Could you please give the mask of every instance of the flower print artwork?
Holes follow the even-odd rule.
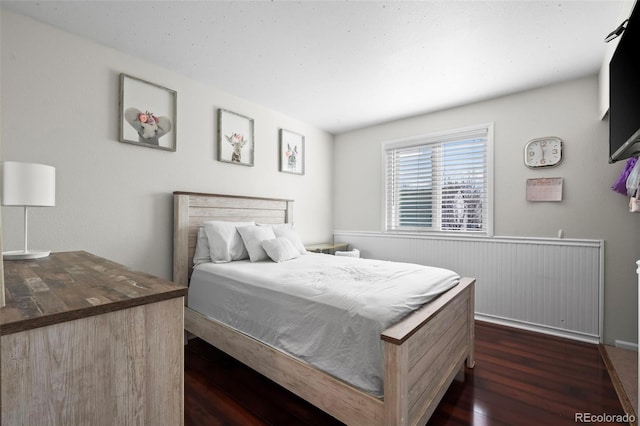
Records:
[[[280,129],[280,172],[304,175],[305,150],[305,140],[304,136],[284,129]]]
[[[119,138],[120,142],[132,144],[149,148],[153,148],[176,152],[176,141],[177,93],[164,87],[124,74],[120,74],[120,109]]]
[[[252,119],[230,111],[218,109],[218,161],[239,165],[254,166],[254,121]]]
[[[246,145],[247,141],[242,134],[234,133],[230,135],[225,135],[225,137],[231,145],[233,149],[231,156],[231,162],[242,163],[242,148]]]
[[[141,110],[132,107],[127,109],[124,115],[126,120],[135,130],[139,137],[139,142],[159,146],[159,138],[171,131],[172,127],[171,120],[166,116],[159,117],[148,111],[142,112]]]
[[[297,145],[292,148],[290,144],[287,144],[287,150],[285,154],[287,158],[287,165],[290,172],[294,172],[297,168],[297,160],[298,150]]]

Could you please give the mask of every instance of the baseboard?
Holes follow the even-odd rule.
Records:
[[[586,335],[575,332],[563,330],[515,320],[503,318],[495,316],[478,313],[475,313],[475,319],[477,320],[506,326],[553,336],[563,338],[594,344],[600,344],[598,336]]]
[[[638,344],[636,343],[628,342],[619,340],[615,340],[615,347],[622,348],[620,349],[625,349],[634,351],[638,352]]]

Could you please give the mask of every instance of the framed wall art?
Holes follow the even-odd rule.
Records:
[[[562,201],[563,185],[563,178],[536,178],[532,179],[527,179],[526,186],[526,201]]]
[[[305,169],[305,138],[303,135],[284,129],[280,129],[279,134],[279,168],[280,172],[304,175]]]
[[[177,95],[176,91],[121,73],[120,78],[120,130],[119,137],[121,142],[170,151],[176,151],[176,133]]]
[[[248,166],[254,166],[254,119],[229,111],[222,109],[218,109],[218,161]]]

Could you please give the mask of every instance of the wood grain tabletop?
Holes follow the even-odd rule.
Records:
[[[186,296],[187,287],[145,273],[133,271],[122,265],[83,251],[53,253],[48,257],[34,260],[4,261],[5,290],[6,306],[0,309],[0,334],[5,335],[62,322],[101,314],[163,300]]]

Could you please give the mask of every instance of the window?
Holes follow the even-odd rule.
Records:
[[[386,142],[383,146],[386,182],[385,189],[386,211],[386,231],[451,232],[470,234],[492,235],[492,211],[491,207],[493,124],[472,127],[397,141]]]

